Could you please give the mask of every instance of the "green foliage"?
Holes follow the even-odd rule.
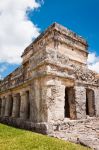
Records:
[[[52,138],[44,135],[38,134],[31,132],[19,129],[13,128],[14,127],[9,127],[5,125],[0,124],[0,150],[89,150],[88,148],[82,147],[82,146],[71,143],[56,139],[57,138]]]

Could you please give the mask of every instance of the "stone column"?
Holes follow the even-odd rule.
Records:
[[[5,102],[5,112],[4,116],[7,116],[5,117],[9,116],[9,105],[10,101],[9,100],[9,96],[7,96]]]
[[[76,107],[76,111],[77,119],[85,119],[86,117],[86,91],[85,87],[81,86],[75,86],[75,97]]]
[[[97,117],[99,117],[99,87],[98,87],[94,89],[95,99],[95,112]]]
[[[30,121],[35,122],[34,119],[35,119],[34,115],[34,111],[33,106],[34,108],[33,102],[34,104],[33,100],[34,102],[34,92],[32,88],[32,87],[31,85],[30,94],[29,92],[30,105]]]
[[[6,101],[5,97],[2,98],[1,111],[1,116],[3,117],[5,113],[5,107]]]
[[[62,83],[61,80],[57,80],[58,79],[54,80],[49,80],[47,84],[48,86],[47,90],[47,94],[46,99],[48,104],[47,109],[48,107],[48,121],[51,122],[63,121],[64,119],[64,112],[65,96],[65,87]]]
[[[1,109],[2,103],[2,99],[0,97],[0,117],[1,115]]]
[[[9,94],[6,98],[5,113],[5,114],[6,117],[10,117],[12,114],[12,108],[13,102],[11,94],[10,96]]]
[[[12,113],[12,117],[19,117],[20,111],[20,95],[18,94],[14,94],[13,97],[13,106]]]
[[[40,122],[40,118],[42,118],[42,113],[39,113],[41,109],[40,109],[39,105],[41,104],[39,103],[41,99],[40,98],[40,92],[39,88],[40,90],[40,85],[38,80],[36,80],[32,82],[31,85],[29,93],[30,107],[30,120],[33,122],[37,122],[35,123]],[[43,88],[44,90],[44,87]]]
[[[20,94],[21,98],[21,102],[20,111],[20,118],[23,119],[27,119],[28,117],[28,105],[27,92],[21,92]]]

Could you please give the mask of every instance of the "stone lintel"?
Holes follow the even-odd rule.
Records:
[[[84,82],[80,81],[76,81],[75,84],[77,86],[82,86],[86,87],[90,86],[93,87],[97,87],[98,89],[99,85],[97,84],[89,83],[82,81]]]

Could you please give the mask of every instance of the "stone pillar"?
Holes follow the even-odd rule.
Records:
[[[1,116],[3,117],[5,113],[5,108],[6,100],[4,96],[2,99],[1,112]]]
[[[19,117],[20,113],[20,95],[18,94],[14,94],[13,97],[13,106],[12,113],[12,117]]]
[[[37,79],[31,83],[30,91],[29,91],[30,107],[30,120],[33,122],[37,122],[35,123],[42,122],[47,122],[48,118],[48,114],[47,101],[46,93],[47,91],[47,86],[45,84],[44,78],[40,78],[42,79]]]
[[[8,95],[6,98],[5,113],[5,114],[6,117],[10,117],[12,114],[12,110],[13,100],[11,95]]]
[[[75,86],[75,97],[76,107],[76,111],[77,119],[85,119],[86,117],[86,91],[85,87],[81,86]]]
[[[35,123],[40,122],[42,121],[40,120],[42,117],[42,113],[40,113],[40,109],[41,111],[40,106],[40,99],[41,101],[40,92],[40,86],[41,88],[39,81],[40,80],[36,80],[32,82],[31,85],[29,93],[30,105],[30,120],[33,122],[37,122]],[[44,87],[43,88],[44,90]]]
[[[21,92],[20,94],[21,98],[21,102],[20,111],[20,118],[23,119],[27,119],[28,117],[28,103],[27,92]]]
[[[9,96],[7,96],[5,102],[5,112],[4,116],[7,116],[5,117],[9,116],[9,105],[10,101],[9,100]]]
[[[94,89],[95,99],[95,112],[97,117],[99,117],[99,87],[98,87]]]
[[[0,97],[0,117],[1,115],[1,109],[2,103],[2,99]]]
[[[48,109],[48,121],[51,122],[63,121],[64,119],[64,113],[65,97],[65,85],[63,85],[61,80],[60,80],[54,79],[56,80],[49,80],[47,83],[48,87],[47,90],[47,94],[46,99],[48,106],[47,105]]]
[[[34,115],[35,117],[34,108],[33,109],[34,105],[33,104],[35,99],[34,98],[34,92],[32,88],[32,85],[29,93],[30,105],[30,121],[34,122],[36,121],[34,121],[35,119],[35,118]]]

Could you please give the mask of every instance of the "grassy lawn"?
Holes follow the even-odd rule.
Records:
[[[13,128],[11,127],[9,127],[5,125],[0,124],[0,150],[90,150],[87,148],[83,147],[79,145],[74,144],[53,138],[42,135],[27,131]]]

